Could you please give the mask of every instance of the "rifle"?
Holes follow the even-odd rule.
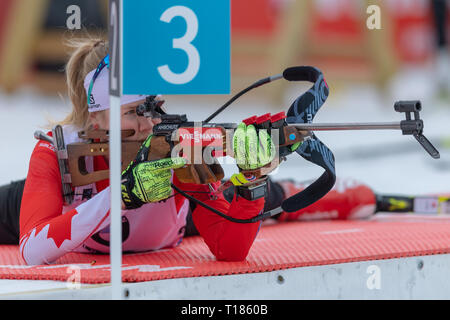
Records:
[[[422,108],[421,101],[397,101],[393,107],[396,112],[405,113],[406,119],[400,122],[376,123],[334,123],[318,124],[312,123],[315,115],[328,97],[329,89],[321,71],[314,67],[303,66],[287,68],[282,74],[262,79],[237,94],[204,121],[198,122],[188,121],[185,114],[166,114],[161,107],[163,101],[158,101],[155,96],[148,96],[145,102],[135,109],[138,115],[156,118],[161,118],[161,122],[153,128],[153,132],[148,161],[182,155],[189,161],[185,167],[175,170],[175,175],[183,183],[210,184],[224,179],[224,173],[216,157],[227,155],[233,156],[232,141],[233,132],[237,127],[237,123],[211,123],[209,122],[238,98],[250,90],[272,81],[284,78],[289,81],[307,81],[315,83],[307,92],[299,96],[292,104],[287,112],[250,117],[242,121],[248,125],[253,124],[259,130],[267,130],[277,147],[277,154],[272,162],[263,168],[240,171],[252,182],[249,189],[255,199],[265,195],[265,176],[292,153],[291,146],[300,144],[295,152],[307,160],[322,167],[325,171],[321,176],[304,190],[284,201],[280,207],[253,218],[244,220],[231,218],[199,201],[184,191],[172,184],[174,189],[189,199],[232,221],[243,223],[250,223],[268,218],[283,211],[292,212],[299,210],[317,201],[330,191],[336,180],[334,156],[330,149],[317,138],[313,131],[332,130],[401,130],[403,135],[413,135],[426,151],[435,159],[439,158],[439,152],[423,134],[423,122],[419,114]],[[72,187],[84,185],[109,178],[109,170],[87,172],[84,160],[85,156],[109,156],[108,130],[95,130],[79,131],[79,137],[86,141],[65,146],[61,126],[56,126],[53,130],[53,138],[47,137],[56,146],[66,203],[71,203]],[[135,158],[142,142],[132,141],[122,141],[122,170]],[[212,196],[231,184],[228,180],[219,189],[212,192]],[[125,138],[133,135],[133,131],[123,131],[121,136]],[[36,132],[35,137],[46,139],[41,132]]]

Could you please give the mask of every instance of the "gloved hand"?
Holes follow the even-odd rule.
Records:
[[[252,125],[247,125],[243,123],[240,123],[235,131],[233,138],[233,147],[235,159],[239,168],[243,170],[250,170],[263,167],[268,164],[274,159],[276,152],[275,147],[270,136],[265,129],[258,130]]]
[[[151,134],[144,142],[138,152],[136,157],[122,173],[122,199],[126,209],[135,209],[141,207],[144,203],[157,202],[166,199],[171,195],[172,190],[171,185],[172,169],[182,168],[186,164],[186,160],[180,157],[176,158],[170,158],[152,161],[147,161],[152,137]]]

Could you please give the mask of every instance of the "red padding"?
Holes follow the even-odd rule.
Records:
[[[247,126],[255,123],[255,122],[257,118],[257,116],[253,116],[251,117],[250,117],[246,119],[245,118],[242,122],[246,124]]]
[[[286,118],[286,115],[284,111],[283,111],[281,112],[280,112],[274,115],[272,115],[270,121],[273,123]]]
[[[271,114],[270,113],[266,113],[266,114],[260,116],[256,118],[255,123],[255,124],[259,124],[263,123],[267,121],[270,121],[271,117]]]

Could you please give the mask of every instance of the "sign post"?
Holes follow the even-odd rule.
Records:
[[[121,129],[120,112],[122,88],[122,0],[110,0],[109,15],[110,21],[109,25],[110,63],[109,81],[110,89],[110,128],[109,132],[110,164],[111,211],[110,213],[111,221],[110,257],[111,263],[111,275],[112,299],[118,300],[123,298],[122,289],[122,277],[121,273],[122,257],[122,239],[121,206]]]
[[[111,197],[111,239],[110,244],[112,299],[123,299],[121,272],[122,257],[121,192],[121,151],[120,102],[122,94],[139,94],[146,95],[169,94],[230,94],[230,0],[217,0],[213,1],[195,0],[186,1],[174,0],[155,1],[141,0],[126,1],[120,0],[110,0],[109,16],[110,70],[110,175]]]

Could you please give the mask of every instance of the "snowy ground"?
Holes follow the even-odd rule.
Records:
[[[329,83],[331,90],[330,97],[316,117],[315,122],[338,122],[401,121],[403,116],[393,110],[394,101],[418,99],[422,100],[423,108],[422,117],[425,122],[425,134],[441,152],[441,160],[433,160],[411,136],[402,136],[400,131],[360,131],[318,132],[317,136],[335,153],[337,176],[354,178],[369,184],[376,192],[389,193],[416,194],[450,192],[450,101],[434,98],[433,85],[426,70],[406,69],[393,80],[389,91],[381,94],[370,86],[359,84],[334,90],[333,83]],[[0,94],[0,128],[3,137],[0,141],[0,149],[4,151],[0,161],[1,172],[0,185],[26,177],[29,158],[36,141],[33,137],[34,131],[45,127],[50,116],[56,120],[62,119],[69,109],[68,98],[43,96],[29,89],[24,89],[13,95]],[[230,97],[226,96],[166,96],[166,106],[170,112],[187,113],[190,120],[203,120]],[[258,97],[258,91],[263,89],[256,89],[229,107],[227,111],[216,118],[215,122],[237,122],[251,115],[287,110],[279,107],[275,108],[269,103]],[[306,180],[318,177],[322,173],[322,169],[308,163],[297,155],[291,155],[288,162],[283,163],[273,179],[292,178],[299,180]],[[289,106],[291,101],[307,87],[295,86],[290,88],[286,97],[285,105]],[[227,175],[236,171],[234,165],[223,165]]]

